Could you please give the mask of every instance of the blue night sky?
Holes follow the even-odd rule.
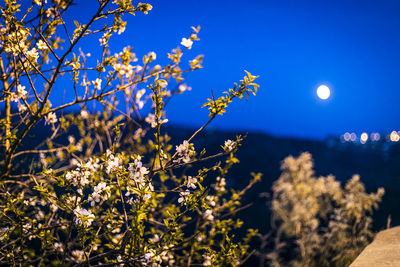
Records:
[[[226,1],[196,0],[187,1],[169,0],[147,1],[153,5],[153,10],[148,15],[126,16],[128,22],[127,29],[118,39],[114,37],[110,43],[113,53],[130,44],[139,57],[150,51],[156,51],[158,63],[168,63],[166,53],[179,45],[181,38],[189,36],[192,26],[201,25],[200,39],[186,55],[186,60],[192,59],[198,54],[205,54],[204,68],[187,76],[187,83],[194,88],[191,92],[176,97],[168,104],[167,115],[171,123],[200,127],[208,118],[206,109],[199,109],[213,89],[215,96],[232,86],[234,82],[242,78],[245,70],[260,76],[258,81],[261,86],[257,96],[249,98],[249,102],[236,102],[228,108],[227,113],[217,119],[213,127],[224,129],[256,130],[276,135],[312,138],[322,138],[330,134],[341,134],[347,131],[384,131],[399,130],[400,98],[399,82],[400,74],[400,1],[339,0],[331,1],[268,0]],[[97,5],[97,0],[78,1],[71,18],[84,22],[87,14]],[[332,97],[324,102],[316,97],[316,88],[321,84],[327,84],[332,90]]]

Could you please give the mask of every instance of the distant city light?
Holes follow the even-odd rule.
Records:
[[[317,89],[317,94],[320,99],[324,100],[328,99],[330,95],[330,91],[329,87],[328,87],[325,85],[320,85]]]
[[[351,133],[350,138],[351,141],[354,142],[356,141],[357,137],[355,133]]]
[[[343,136],[344,141],[348,142],[349,140],[350,142],[351,136],[349,132],[348,132],[346,132]]]
[[[371,133],[370,137],[371,141],[379,141],[380,139],[380,134],[378,133]]]
[[[382,135],[381,134],[377,132],[373,132],[369,134],[366,132],[362,132],[359,136],[354,132],[346,132],[342,135],[340,136],[340,140],[342,143],[347,142],[357,143],[361,144],[365,144],[369,141],[372,143],[379,142],[377,141],[392,143],[400,142],[400,131],[393,131],[389,134],[384,135],[385,138],[382,139]]]
[[[394,142],[398,142],[400,140],[400,136],[399,136],[398,132],[394,131],[392,131],[390,135],[390,141]]]
[[[368,134],[364,132],[364,133],[361,134],[360,141],[363,145],[364,144],[367,142],[368,138]]]

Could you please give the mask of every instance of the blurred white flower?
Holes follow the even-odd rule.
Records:
[[[185,92],[186,91],[191,91],[192,89],[192,87],[188,86],[186,85],[188,84],[180,84],[178,88],[178,92],[181,93]]]
[[[178,203],[185,205],[189,195],[190,195],[190,191],[188,190],[184,191],[183,191],[179,193],[180,197],[178,200]]]
[[[100,90],[101,90],[101,86],[102,80],[99,78],[95,79],[97,80],[92,81],[95,88],[95,89]]]
[[[204,218],[211,221],[214,220],[214,215],[213,217],[212,211],[213,210],[209,209],[205,211],[203,215]]]
[[[189,188],[196,189],[197,178],[196,178],[189,176],[188,175],[187,187]]]
[[[18,100],[26,96],[27,92],[25,89],[25,86],[23,86],[20,84],[18,84],[17,89],[15,93],[11,93],[10,100],[16,102],[20,101]]]
[[[95,218],[94,214],[87,210],[78,206],[74,209],[74,213],[76,217],[75,219],[75,223],[78,224],[82,225],[85,227],[89,227],[92,223]]]

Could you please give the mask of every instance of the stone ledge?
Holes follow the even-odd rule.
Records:
[[[400,267],[400,226],[379,232],[372,243],[366,247],[350,266],[351,267]]]

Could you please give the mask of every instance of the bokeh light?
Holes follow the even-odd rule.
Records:
[[[398,142],[400,140],[400,136],[399,136],[398,132],[394,131],[392,131],[390,135],[390,141],[394,142]]]
[[[364,144],[368,141],[368,134],[364,132],[361,134],[360,141],[363,145]]]

